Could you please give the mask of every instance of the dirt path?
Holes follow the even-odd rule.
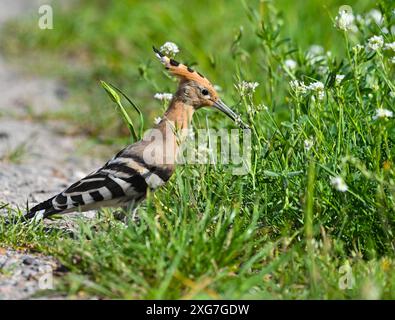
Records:
[[[67,98],[67,89],[58,81],[24,74],[17,66],[11,66],[0,54],[0,204],[8,203],[15,207],[25,208],[27,199],[31,205],[43,200],[53,194],[60,191],[69,184],[97,167],[99,163],[76,154],[81,137],[67,137],[60,134],[58,128],[66,124],[54,122],[33,122],[28,120],[27,114],[33,110],[35,115],[40,115],[48,111],[62,108]],[[52,258],[4,248],[0,248],[0,299],[19,299],[28,298],[39,289],[39,282],[43,275],[53,270],[57,264]],[[36,0],[1,0],[0,5],[0,28],[9,19],[37,12],[40,1]]]

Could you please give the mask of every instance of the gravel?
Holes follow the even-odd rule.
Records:
[[[24,299],[32,297],[33,295],[38,296],[40,291],[49,290],[53,289],[53,273],[58,267],[58,265],[52,257],[48,257],[37,254],[31,254],[27,252],[15,251],[15,250],[0,248],[0,299]]]

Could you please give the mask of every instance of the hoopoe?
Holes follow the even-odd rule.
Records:
[[[134,207],[146,197],[147,189],[154,190],[168,181],[175,169],[176,156],[185,135],[178,136],[177,131],[189,128],[194,112],[201,107],[206,106],[215,108],[223,112],[242,127],[245,127],[238,116],[227,106],[222,102],[213,86],[207,78],[190,68],[163,54],[154,47],[154,51],[157,57],[169,72],[180,79],[178,88],[160,122],[151,130],[160,134],[163,138],[153,142],[146,139],[141,140],[126,147],[118,153],[102,167],[71,185],[63,191],[47,200],[36,205],[26,214],[24,218],[39,220],[46,218],[54,214],[61,214],[76,211],[84,211],[106,207]],[[147,149],[154,150],[159,156],[147,157]],[[170,145],[165,153],[164,147]]]

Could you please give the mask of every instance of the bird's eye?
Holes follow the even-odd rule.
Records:
[[[207,89],[202,89],[201,92],[204,96],[209,95],[209,93]]]

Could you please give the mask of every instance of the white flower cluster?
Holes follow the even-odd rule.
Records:
[[[368,39],[367,46],[366,44],[367,49],[374,51],[376,51],[382,48],[384,44],[384,40],[382,36],[377,36],[375,35]]]
[[[222,91],[222,87],[218,85],[214,84],[213,88],[214,86],[214,88],[217,92],[221,92]]]
[[[392,43],[386,43],[385,45],[385,49],[394,51],[395,53],[395,42],[390,42]]]
[[[175,55],[179,52],[179,48],[178,47],[175,43],[171,42],[166,42],[160,47],[160,51],[165,54],[174,56]]]
[[[321,46],[316,44],[312,44],[307,51],[305,56],[307,64],[308,64],[314,67],[318,72],[319,73],[324,75],[328,73],[329,70],[328,63],[330,60],[333,52],[329,51],[325,52],[324,48]]]
[[[307,152],[308,151],[312,148],[314,144],[314,140],[310,137],[309,139],[305,139],[304,142],[304,148]]]
[[[306,58],[311,65],[312,63],[312,65],[325,58],[324,53],[324,49],[322,46],[315,44],[314,44],[309,47],[309,48],[306,55]]]
[[[308,50],[307,56],[313,57],[319,55],[323,54],[324,52],[324,48],[322,46],[315,44],[314,44],[310,46]]]
[[[375,22],[377,25],[381,25],[383,22],[383,16],[381,12],[377,9],[373,9],[369,11],[366,17],[367,23],[370,24],[371,22]]]
[[[239,88],[243,90],[249,90],[253,92],[254,92],[257,87],[259,86],[259,83],[257,82],[251,82],[243,81],[239,84]]]
[[[307,93],[307,87],[304,83],[303,81],[297,80],[293,80],[289,82],[291,89],[297,94],[303,94]]]
[[[294,71],[296,69],[297,65],[296,61],[292,59],[286,59],[284,62],[284,64],[289,70]]]
[[[319,81],[311,83],[308,87],[310,89],[308,90],[315,91],[323,91],[324,89],[324,84],[321,82]]]
[[[345,31],[354,31],[356,27],[355,28],[354,22],[355,18],[352,12],[348,10],[341,9],[335,19],[335,26],[339,29]]]
[[[376,108],[376,113],[373,117],[373,120],[376,120],[380,118],[392,118],[393,116],[393,112],[387,109],[382,108],[378,108],[377,110]]]
[[[362,15],[358,15],[356,16],[356,20],[362,25],[370,25],[373,23],[374,23],[380,26],[383,22],[383,17],[382,13],[378,10],[377,9],[373,9],[367,13],[364,18]]]
[[[172,99],[173,95],[170,93],[156,93],[154,96],[155,99],[162,101],[168,101]]]
[[[337,74],[335,80],[336,85],[340,85],[343,80],[345,77],[345,75],[339,74]]]
[[[291,89],[297,94],[301,94],[310,93],[314,94],[317,96],[319,100],[323,100],[325,93],[324,88],[325,88],[323,83],[319,81],[314,82],[309,85],[306,85],[303,81],[299,80],[293,80],[289,82]]]
[[[316,94],[319,100],[323,100],[325,95],[324,89],[324,85],[323,83],[318,81],[319,82],[316,82],[312,83],[308,86],[309,90]]]
[[[338,191],[342,192],[346,192],[348,190],[348,186],[347,185],[343,179],[342,177],[338,176],[336,177],[332,177],[330,181],[331,185]]]
[[[243,97],[246,93],[250,94],[254,93],[259,84],[258,82],[248,82],[243,80],[243,81],[239,83],[236,87],[240,92],[240,93]]]

